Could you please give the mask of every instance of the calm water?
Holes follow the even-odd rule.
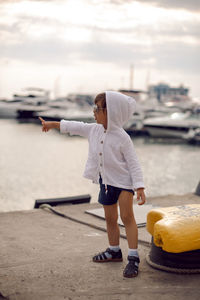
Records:
[[[14,120],[0,120],[0,211],[8,211],[28,209],[32,209],[36,199],[61,197],[84,194],[91,194],[92,198],[91,202],[96,202],[98,195],[98,185],[93,184],[88,180],[83,178],[82,175],[87,157],[88,149],[88,144],[86,138],[74,137],[70,137],[66,135],[62,135],[56,131],[52,131],[47,133],[42,133],[40,125],[28,123],[26,124],[21,124]],[[134,144],[143,170],[147,196],[153,196],[171,194],[184,194],[190,192],[194,192],[200,179],[200,146],[195,146],[186,144],[155,142],[148,138],[138,137],[134,139]]]

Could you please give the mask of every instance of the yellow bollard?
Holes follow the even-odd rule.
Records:
[[[150,211],[147,216],[147,230],[152,236],[152,245],[150,253],[146,257],[148,263],[153,267],[168,271],[182,273],[200,273],[200,204],[192,204],[188,205],[161,208],[157,208]]]

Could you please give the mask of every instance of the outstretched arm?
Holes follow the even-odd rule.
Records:
[[[60,122],[52,121],[53,122],[49,121],[45,121],[43,118],[39,117],[40,120],[42,125],[42,131],[47,132],[51,129],[56,129],[60,130]]]

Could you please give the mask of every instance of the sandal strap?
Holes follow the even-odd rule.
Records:
[[[135,256],[128,256],[128,263],[125,269],[123,275],[124,273],[124,277],[134,277],[138,275],[138,269],[140,260],[139,257]]]
[[[101,252],[94,256],[95,260],[101,261],[103,260],[107,260],[109,259],[106,254],[107,253],[113,257],[115,254],[115,252],[109,248],[108,247],[105,251]]]
[[[113,255],[114,251],[109,248],[107,248],[104,253],[110,253],[108,254]]]
[[[138,256],[128,256],[127,260],[128,258],[128,261],[140,263],[140,260]]]
[[[108,257],[106,255],[107,252],[108,254],[112,255],[111,251],[113,251],[109,248],[106,249],[106,250],[97,254],[96,256],[99,256],[97,257],[101,259],[99,260],[107,259]]]
[[[105,253],[107,252],[105,251],[106,252],[99,253],[98,258],[98,260],[103,260],[107,259],[107,257]]]

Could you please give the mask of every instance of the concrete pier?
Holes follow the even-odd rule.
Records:
[[[160,299],[164,300],[191,299],[196,300],[200,298],[200,274],[186,275],[180,275],[152,269],[146,262],[145,257],[149,250],[148,243],[150,237],[145,228],[139,228],[139,250],[141,262],[138,278],[123,278],[123,271],[127,262],[127,242],[124,238],[120,241],[124,259],[124,262],[99,264],[92,262],[92,256],[100,251],[105,250],[108,244],[106,232],[63,218],[43,209],[37,209],[29,211],[21,211],[5,213],[0,213],[0,299],[19,300],[48,300],[75,299],[116,300],[135,299],[139,300]],[[55,209],[77,219],[105,228],[105,221],[85,213],[85,210],[100,207],[100,204],[80,204],[55,207]],[[192,194],[182,196],[172,195],[147,199],[149,203],[161,206],[169,206],[196,203],[200,203],[200,196]],[[120,233],[125,233],[122,227]]]

